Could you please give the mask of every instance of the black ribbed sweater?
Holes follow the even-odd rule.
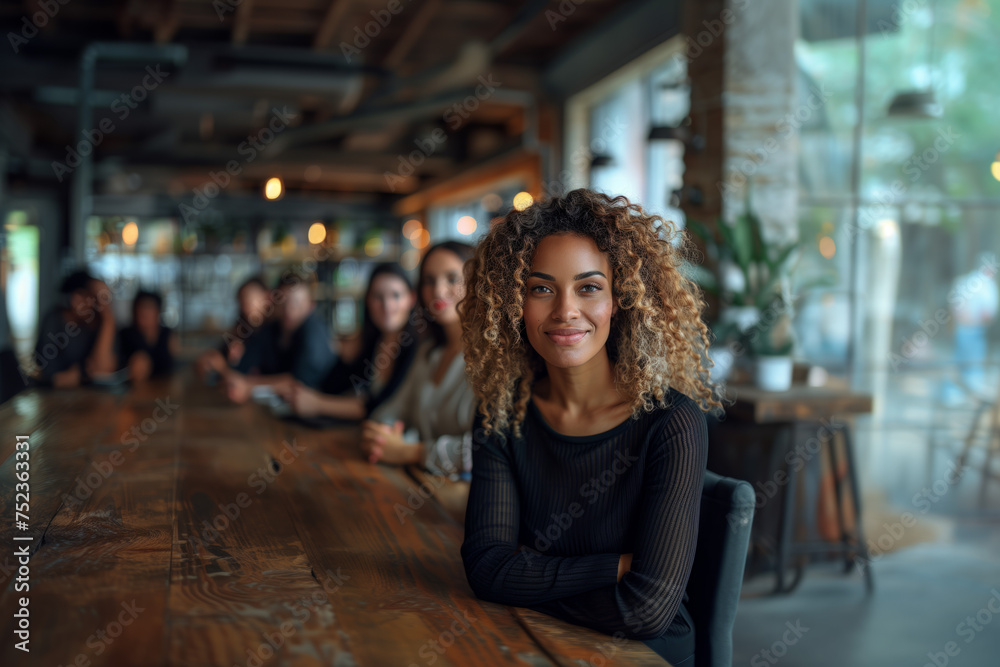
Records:
[[[666,406],[626,421],[603,433],[587,436],[567,436],[554,432],[531,401],[518,439],[496,434],[476,440],[462,554],[469,584],[479,598],[504,604],[534,608],[572,623],[639,640],[672,635],[678,639],[694,637],[688,621],[679,613],[695,552],[700,500],[707,455],[706,419],[694,401],[673,389],[666,398]],[[631,570],[616,582],[620,554],[634,553]],[[478,413],[473,434],[482,434]]]

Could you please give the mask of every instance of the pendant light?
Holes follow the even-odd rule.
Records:
[[[931,84],[933,80],[934,33],[936,26],[936,15],[934,11],[934,3],[930,4],[929,10],[931,14],[931,21],[927,63],[929,84],[926,90],[914,90],[900,91],[892,98],[887,111],[888,116],[892,118],[922,118],[929,119],[940,118],[944,112],[937,100]]]

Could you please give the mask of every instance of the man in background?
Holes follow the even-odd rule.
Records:
[[[227,370],[225,374],[227,393],[231,400],[241,403],[249,399],[253,386],[286,386],[296,380],[309,387],[318,388],[335,360],[326,327],[316,313],[310,283],[297,274],[290,272],[284,274],[274,294],[276,319],[262,326],[247,342],[247,348],[255,351],[253,365],[244,373],[234,369]]]
[[[59,388],[75,387],[87,383],[94,378],[113,373],[117,367],[115,345],[117,333],[111,303],[111,291],[103,281],[93,278],[87,271],[79,270],[65,277],[60,289],[61,303],[41,321],[34,357],[39,382]]]
[[[955,325],[954,332],[954,357],[964,390],[981,395],[989,393],[992,388],[986,386],[986,367],[988,359],[988,344],[987,331],[998,312],[998,291],[995,279],[997,271],[997,257],[990,252],[980,256],[979,266],[974,270],[957,278],[949,295]],[[955,401],[955,390],[945,397]]]

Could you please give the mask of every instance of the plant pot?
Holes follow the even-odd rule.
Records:
[[[720,314],[720,321],[725,324],[731,324],[736,326],[740,332],[742,332],[755,326],[761,318],[761,311],[755,306],[731,306],[724,309]]]
[[[784,355],[782,356],[760,356],[756,358],[755,377],[755,383],[759,388],[769,391],[779,392],[786,391],[790,388],[792,381],[793,361],[791,356]]]

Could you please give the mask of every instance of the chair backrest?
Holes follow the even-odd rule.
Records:
[[[0,351],[0,403],[4,402],[22,390],[26,388],[25,376],[21,372],[16,355],[12,349],[5,348]]]
[[[696,667],[729,667],[732,663],[732,631],[743,579],[756,496],[748,482],[724,477],[706,470],[700,510],[699,530],[695,558],[687,589],[689,599],[687,606],[695,626],[696,648]]]

